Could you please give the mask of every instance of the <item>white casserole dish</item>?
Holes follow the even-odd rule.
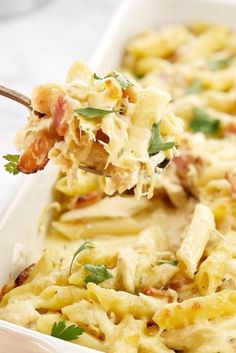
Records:
[[[236,0],[126,0],[121,6],[111,24],[103,41],[92,62],[92,68],[99,74],[107,72],[109,69],[119,67],[126,41],[130,36],[143,29],[149,27],[158,27],[169,24],[182,23],[190,23],[198,21],[211,21],[225,24],[233,28],[236,27],[235,21],[236,5]],[[1,270],[0,275],[0,285],[4,284],[10,277],[14,277],[17,273],[36,260],[39,256],[42,249],[45,232],[44,228],[39,235],[38,228],[38,221],[41,210],[49,201],[51,197],[51,190],[57,175],[57,169],[48,166],[46,171],[40,172],[36,175],[25,177],[25,181],[21,188],[2,218],[0,224],[0,241],[1,247],[0,266]],[[77,352],[88,352],[85,348],[78,348]],[[6,325],[2,322],[0,322],[0,329]],[[24,331],[29,334],[29,330],[21,329]],[[51,337],[44,336],[47,341]]]

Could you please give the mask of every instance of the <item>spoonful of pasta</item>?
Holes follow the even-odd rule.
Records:
[[[142,88],[135,80],[113,70],[105,76],[101,77],[94,73],[84,64],[80,62],[76,62],[69,71],[65,85],[50,83],[36,87],[33,91],[31,99],[0,85],[0,94],[16,101],[26,106],[30,113],[26,126],[17,135],[15,141],[21,155],[8,155],[4,157],[8,162],[4,167],[15,175],[19,172],[29,174],[34,173],[45,168],[49,160],[59,165],[63,172],[67,173],[69,183],[76,183],[78,169],[106,176],[105,192],[111,195],[117,192],[122,193],[127,190],[134,189],[135,197],[139,198],[143,196],[152,197],[155,184],[155,177],[178,153],[176,142],[182,131],[181,121],[171,112],[169,106],[170,96],[154,87]]]

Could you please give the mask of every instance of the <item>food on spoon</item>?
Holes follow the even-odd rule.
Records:
[[[31,112],[27,125],[18,134],[16,140],[17,146],[21,152],[17,166],[18,171],[28,174],[44,169],[49,160],[53,160],[57,164],[66,172],[71,184],[77,181],[78,168],[83,167],[106,176],[106,194],[113,194],[117,191],[120,193],[133,188],[137,198],[146,195],[150,198],[152,196],[155,182],[155,175],[161,171],[161,164],[165,159],[172,160],[177,153],[176,142],[177,137],[182,131],[182,126],[179,119],[170,111],[169,106],[170,96],[156,88],[142,88],[135,80],[130,80],[123,74],[113,71],[103,77],[99,77],[95,74],[84,64],[77,61],[70,69],[64,86],[50,83],[36,87],[33,92],[32,99],[33,110],[43,113],[45,117],[40,117]]]

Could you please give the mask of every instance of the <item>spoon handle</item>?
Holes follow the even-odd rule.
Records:
[[[31,99],[26,96],[14,90],[8,88],[1,85],[0,86],[0,95],[4,96],[19,103],[23,105],[29,109],[32,110],[31,103]]]
[[[40,118],[43,118],[45,115],[46,114],[33,110],[33,108],[31,105],[31,99],[28,97],[12,89],[10,89],[4,86],[0,85],[0,95],[15,101],[23,105],[29,109],[29,110],[33,111],[35,115],[36,115]]]

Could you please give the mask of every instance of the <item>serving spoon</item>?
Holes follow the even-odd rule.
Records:
[[[12,89],[10,89],[4,86],[0,85],[0,95],[15,101],[23,105],[29,109],[29,110],[33,111],[35,115],[36,115],[39,117],[43,117],[46,115],[44,114],[34,110],[33,109],[32,107],[30,98],[21,93],[18,92]]]

